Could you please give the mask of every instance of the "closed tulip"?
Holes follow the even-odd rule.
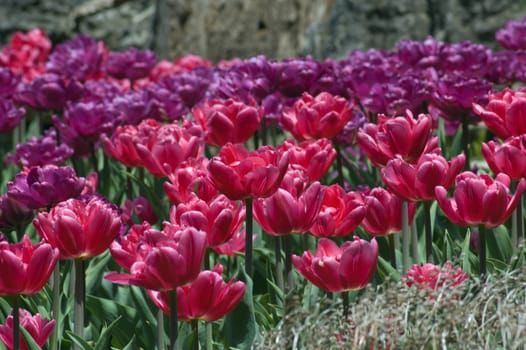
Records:
[[[281,120],[284,129],[288,131],[297,139],[302,141],[307,140],[323,138],[332,138],[340,133],[353,114],[353,104],[342,97],[338,96],[334,96],[326,92],[323,92],[314,97],[307,93],[303,93],[302,97],[294,104],[293,108],[284,110]]]
[[[324,195],[325,189],[319,182],[315,182],[309,186],[301,171],[289,171],[285,175],[280,187],[271,197],[255,199],[253,204],[254,218],[266,233],[277,236],[293,233],[305,233],[311,228],[317,216],[321,206]]]
[[[168,234],[152,230],[145,231],[143,237],[135,244],[134,261],[129,269],[129,273],[110,272],[103,277],[112,283],[134,285],[149,289],[160,291],[171,291],[192,281],[197,277],[201,269],[207,244],[206,233],[189,227],[182,229],[175,228],[173,233]]]
[[[55,320],[42,319],[41,315],[37,313],[33,316],[26,309],[19,309],[20,326],[26,330],[36,343],[38,346],[43,347],[47,341],[56,324]],[[0,325],[0,340],[2,340],[8,349],[14,349],[13,340],[13,330],[14,324],[13,315],[9,315],[3,325]],[[20,349],[25,350],[29,349],[22,335],[20,335]]]
[[[7,241],[0,241],[0,271],[4,271],[0,276],[0,296],[19,295],[30,295],[38,293],[44,286],[48,280],[59,258],[59,252],[48,243],[41,242],[33,245],[26,234],[20,243],[9,244]]]
[[[473,104],[473,109],[475,113],[479,115],[481,119],[484,123],[495,135],[504,140],[511,136],[518,136],[526,133],[526,116],[524,113],[526,106],[526,92],[522,91],[515,91],[509,88],[506,88],[497,93],[489,95],[489,102],[485,105]]]
[[[357,138],[359,145],[373,164],[378,167],[384,167],[388,161],[398,156],[409,162],[416,162],[422,153],[436,152],[438,145],[438,138],[431,136],[432,119],[430,115],[421,114],[415,119],[410,111],[406,111],[406,115],[393,118],[388,118],[382,115],[378,117],[378,124],[368,123],[358,133]]]
[[[382,179],[389,189],[404,199],[410,201],[433,200],[435,196],[434,188],[439,185],[447,189],[451,187],[454,181],[456,176],[463,168],[466,157],[462,154],[454,158],[449,162],[441,155],[432,153],[428,153],[421,156],[415,165],[398,158],[389,161],[386,166],[381,171]]]
[[[220,319],[233,310],[243,297],[246,289],[245,283],[232,279],[226,284],[221,275],[223,268],[221,265],[216,265],[213,270],[200,272],[196,279],[190,284],[177,288],[177,308],[178,318],[183,321],[200,320],[211,322]],[[146,293],[160,309],[166,314],[170,313],[169,293],[150,290]]]
[[[288,153],[283,154],[270,146],[263,146],[254,151],[250,152],[240,144],[233,144],[229,143],[222,147],[218,155],[212,159],[208,165],[209,177],[219,191],[224,194],[229,198],[234,200],[243,199],[249,197],[267,197],[274,193],[279,187],[288,166]]]
[[[380,187],[372,189],[364,198],[364,201],[366,209],[366,213],[362,223],[363,228],[372,235],[377,236],[383,236],[402,231],[402,199],[389,191]],[[408,217],[409,223],[412,222],[416,209],[416,203],[408,203]]]
[[[264,110],[256,105],[255,101],[249,104],[244,103],[231,98],[226,100],[211,100],[192,109],[192,113],[194,117],[206,133],[206,142],[211,145],[216,146],[222,146],[229,142],[234,143],[244,143],[258,130],[264,115]]]
[[[482,143],[482,153],[491,170],[496,174],[500,173],[504,173],[514,180],[526,177],[526,135],[509,137],[504,143],[500,144],[490,140],[488,143]]]
[[[346,241],[340,248],[331,240],[324,238],[320,239],[315,256],[309,251],[304,252],[302,257],[292,255],[292,261],[295,267],[301,274],[304,277],[320,289],[331,292],[341,292],[362,289],[371,281],[375,272],[379,253],[378,246],[374,237],[370,243],[356,236],[352,241]]]
[[[71,199],[59,203],[48,212],[41,212],[33,222],[38,234],[53,246],[59,249],[61,259],[87,259],[99,255],[109,248],[110,244],[117,236],[121,228],[121,219],[116,207],[96,195],[89,195],[80,199]]]
[[[509,190],[510,180],[509,176],[503,173],[499,173],[494,180],[488,174],[483,174],[478,176],[471,172],[463,172],[456,177],[455,182],[455,187],[452,198],[447,198],[447,190],[441,186],[435,187],[435,193],[439,206],[450,221],[457,225],[464,226],[475,226],[482,225],[489,229],[494,228],[504,223],[510,216],[521,198],[526,186],[526,180],[521,179],[517,186],[515,193],[511,195]]]
[[[350,192],[346,193],[344,189],[338,185],[331,185],[326,188],[320,210],[318,215],[309,231],[312,234],[319,237],[342,237],[350,235],[360,224],[365,214],[365,207],[361,195],[355,192]]]
[[[280,149],[284,151],[288,151],[289,155],[290,167],[294,169],[301,169],[305,171],[309,182],[319,181],[327,172],[336,158],[336,152],[329,140],[325,138],[320,138],[322,139],[305,141],[297,145],[292,139],[288,139],[279,146]]]

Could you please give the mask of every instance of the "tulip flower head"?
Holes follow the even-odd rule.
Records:
[[[232,279],[226,284],[221,275],[223,268],[221,265],[216,265],[213,270],[200,272],[196,279],[188,285],[182,286],[177,288],[177,307],[178,319],[189,322],[193,320],[202,320],[208,322],[212,322],[223,317],[231,311],[242,299],[246,289],[245,285],[243,282]],[[147,290],[147,294],[160,309],[166,314],[170,313],[169,293],[151,290]]]
[[[455,182],[455,187],[452,198],[447,198],[447,190],[441,186],[435,187],[435,194],[439,205],[444,213],[454,224],[464,226],[472,226],[483,225],[487,228],[494,228],[504,223],[510,216],[517,205],[526,187],[526,180],[521,179],[516,188],[515,194],[511,195],[509,190],[510,182],[510,177],[500,172],[495,179],[486,174],[478,176],[471,172],[463,172],[456,177]]]
[[[513,136],[509,138],[503,143],[499,144],[494,141],[490,141],[487,143],[482,143],[482,153],[491,170],[496,174],[500,173],[504,173],[509,176],[512,180],[516,180],[526,177],[526,135],[522,135],[520,136]]]
[[[414,264],[412,268],[407,272],[407,276],[403,279],[408,287],[415,286],[419,289],[427,289],[436,290],[440,289],[444,286],[459,286],[464,280],[468,278],[468,273],[463,272],[461,268],[454,269],[453,265],[448,261],[442,266],[427,263],[421,266],[421,265]]]
[[[131,48],[122,52],[110,52],[105,63],[105,69],[107,74],[117,79],[125,79],[136,80],[148,76],[156,63],[156,58],[154,53],[149,50],[140,50],[136,48]]]
[[[506,22],[505,28],[499,29],[496,34],[496,39],[499,44],[504,48],[510,50],[521,50],[526,49],[526,18],[524,17],[518,20],[510,21]]]
[[[17,127],[22,119],[26,113],[25,109],[17,107],[12,100],[4,97],[0,96],[0,133],[6,133],[11,131]]]
[[[191,158],[183,162],[174,170],[168,174],[168,181],[163,184],[165,192],[171,203],[176,204],[188,202],[192,199],[194,192],[201,199],[208,201],[212,200],[219,193],[209,178],[207,167],[209,160],[203,156],[198,158]]]
[[[20,326],[26,330],[31,336],[38,346],[43,347],[54,329],[56,322],[55,320],[51,320],[43,319],[40,314],[31,315],[30,312],[24,309],[19,309]],[[3,325],[0,325],[0,340],[6,345],[8,349],[13,349],[14,345],[13,336],[13,327],[14,329],[13,315],[9,315]],[[20,350],[28,350],[29,348],[21,334],[20,337]]]
[[[315,256],[309,251],[304,252],[301,257],[294,255],[292,257],[292,261],[295,267],[303,276],[317,287],[326,291],[337,293],[352,290],[356,290],[364,288],[372,279],[375,271],[378,258],[378,246],[374,237],[370,243],[356,236],[353,240],[345,242],[340,248],[332,241],[326,238],[320,239]]]
[[[297,139],[302,141],[306,140],[324,138],[332,138],[340,133],[353,114],[353,105],[345,99],[341,97],[331,95],[325,91],[314,97],[307,93],[303,93],[302,97],[295,103],[293,108],[284,110],[281,120],[284,129],[290,132]]]
[[[140,222],[146,221],[151,224],[155,224],[158,220],[157,216],[151,203],[145,197],[139,196],[132,200],[128,199],[121,208],[122,212],[121,216],[123,223],[131,226],[133,224],[134,214]]]
[[[270,146],[263,146],[254,151],[250,152],[240,144],[233,144],[229,143],[222,147],[218,155],[211,160],[208,165],[209,177],[219,191],[224,194],[229,198],[234,200],[243,199],[249,197],[267,197],[273,194],[278,189],[288,167],[288,153],[283,154]]]
[[[48,212],[41,212],[33,222],[38,234],[53,246],[59,249],[61,259],[88,259],[102,254],[116,237],[120,231],[122,223],[117,207],[96,195],[87,195],[79,199],[71,199],[58,203]]]
[[[0,241],[0,271],[4,271],[0,276],[0,296],[19,295],[30,295],[38,293],[44,286],[47,282],[59,258],[59,251],[48,243],[42,242],[33,245],[26,234],[20,243],[9,244],[7,241]]]
[[[288,151],[289,155],[290,168],[295,169],[301,169],[305,171],[309,182],[319,181],[327,172],[336,158],[336,151],[329,140],[325,138],[320,138],[322,139],[305,141],[297,145],[291,138],[282,143],[279,147],[282,151]]]

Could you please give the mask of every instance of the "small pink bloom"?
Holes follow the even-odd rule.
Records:
[[[42,319],[40,313],[33,316],[25,309],[19,309],[20,326],[26,330],[40,347],[44,346],[55,326],[56,321],[52,320]],[[12,315],[9,315],[6,319],[6,323],[0,326],[0,340],[2,340],[9,350],[13,349],[13,330],[14,324]],[[20,346],[21,350],[27,350],[28,347],[21,333],[20,338]]]
[[[500,144],[490,140],[488,143],[482,143],[482,153],[490,168],[495,174],[504,173],[514,180],[526,177],[526,135],[522,135],[518,136],[513,136],[507,139],[504,143]]]
[[[463,272],[461,268],[455,270],[453,266],[450,262],[446,262],[443,266],[427,263],[421,266],[414,264],[412,268],[407,272],[407,276],[402,280],[410,287],[414,285],[419,289],[429,289],[436,290],[441,288],[445,285],[450,286],[459,286],[468,276],[468,274]]]
[[[283,151],[288,151],[289,155],[290,167],[293,169],[302,169],[306,172],[309,182],[319,181],[327,172],[336,158],[336,152],[329,140],[325,138],[320,138],[322,139],[305,141],[297,145],[291,138],[287,140],[278,147]]]

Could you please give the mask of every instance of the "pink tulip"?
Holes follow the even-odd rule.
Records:
[[[419,289],[429,289],[436,290],[441,288],[445,285],[450,286],[459,286],[468,276],[468,274],[463,272],[461,268],[454,269],[452,264],[448,261],[442,266],[427,263],[421,266],[414,264],[412,268],[407,272],[407,276],[402,280],[410,287],[414,285]]]
[[[196,279],[190,284],[177,288],[177,308],[178,318],[183,321],[200,320],[211,322],[220,319],[233,310],[243,297],[246,288],[244,283],[239,281],[235,282],[233,278],[226,284],[221,276],[223,268],[221,265],[216,265],[212,271],[204,271],[200,272]],[[164,313],[169,314],[170,312],[169,293],[150,290],[146,293]]]
[[[398,158],[388,161],[387,165],[381,171],[382,179],[389,189],[407,201],[419,201],[423,200],[427,201],[435,199],[435,187],[439,185],[447,189],[452,186],[456,176],[462,170],[466,157],[462,154],[454,158],[448,162],[444,157],[439,154],[431,153],[426,153],[419,158],[417,162],[413,164]]]
[[[453,198],[447,198],[447,190],[441,186],[435,187],[435,194],[439,205],[444,213],[454,224],[464,226],[472,226],[483,225],[487,228],[494,228],[504,223],[509,217],[518,204],[523,193],[526,187],[526,180],[521,179],[513,196],[509,193],[510,178],[505,174],[499,173],[494,180],[488,174],[483,174],[478,176],[471,172],[463,172],[456,177],[455,182],[455,189],[453,193]]]
[[[357,139],[360,146],[372,163],[378,167],[384,167],[388,161],[398,156],[409,162],[415,163],[423,153],[437,152],[438,142],[438,138],[431,136],[432,119],[430,115],[420,114],[416,120],[410,111],[406,111],[406,115],[393,118],[388,118],[383,115],[379,115],[377,124],[368,123],[357,133]]]
[[[360,194],[355,192],[350,192],[346,193],[344,189],[338,185],[331,185],[326,188],[321,207],[318,215],[309,231],[312,234],[319,237],[342,237],[350,235],[360,224],[365,214],[365,208],[364,203]]]
[[[253,201],[253,206],[254,218],[266,233],[277,236],[293,233],[305,233],[310,229],[316,219],[321,206],[324,195],[325,189],[319,182],[314,182],[309,186],[301,171],[289,170],[285,175],[279,189],[272,196],[265,198],[259,198]]]
[[[319,288],[328,291],[337,293],[352,290],[362,289],[372,280],[375,271],[379,253],[378,246],[374,237],[370,243],[356,236],[353,241],[347,241],[340,248],[331,240],[323,238],[319,241],[315,256],[309,251],[304,252],[302,257],[294,255],[292,257],[295,268],[308,280]]]
[[[124,204],[121,208],[122,212],[121,216],[123,223],[131,226],[133,223],[133,216],[135,215],[140,222],[146,221],[154,225],[158,220],[157,216],[151,203],[144,197],[140,196],[133,199],[134,200],[127,199]]]
[[[507,139],[504,143],[500,144],[490,140],[488,143],[482,143],[482,153],[490,168],[495,174],[504,173],[514,180],[526,177],[526,135],[519,136],[513,136]]]
[[[44,346],[55,326],[56,321],[52,320],[42,319],[40,313],[33,316],[25,309],[19,309],[20,326],[26,330],[40,347]],[[2,340],[9,350],[13,349],[13,330],[14,324],[12,315],[9,315],[6,319],[6,323],[0,326],[0,340]],[[20,349],[25,350],[29,349],[22,335],[20,335]]]
[[[147,229],[137,243],[130,246],[135,248],[134,261],[129,268],[129,273],[110,272],[103,277],[112,283],[134,285],[160,291],[171,291],[194,280],[199,274],[207,245],[206,233],[190,228],[165,227],[163,232]],[[121,260],[128,265],[129,257]],[[118,253],[127,252],[122,250]],[[112,246],[112,255],[114,250]]]
[[[346,124],[351,119],[353,112],[353,104],[342,97],[338,96],[334,96],[324,91],[315,97],[305,92],[299,100],[294,104],[293,108],[285,109],[282,116],[281,121],[284,129],[288,131],[297,139],[302,141],[307,140],[325,138],[332,138],[339,134]]]
[[[48,212],[41,212],[33,222],[38,234],[53,246],[59,249],[61,259],[87,259],[102,254],[117,236],[121,228],[122,223],[116,207],[96,195],[92,195],[79,199],[71,199],[59,203]]]
[[[317,140],[304,141],[298,145],[292,139],[288,139],[279,146],[280,150],[284,151],[288,151],[290,166],[293,169],[301,169],[305,171],[309,182],[319,181],[327,172],[336,158],[336,152],[329,140],[325,138]]]
[[[0,275],[0,296],[17,295],[21,294],[26,295],[30,295],[38,293],[44,286],[48,280],[58,260],[59,256],[58,250],[47,243],[41,242],[33,246],[26,234],[21,243],[10,244],[6,241],[0,241],[0,271],[4,271]]]
[[[243,199],[249,197],[267,197],[273,194],[279,187],[288,166],[288,153],[282,153],[269,146],[263,146],[254,151],[250,152],[240,144],[233,144],[229,143],[222,147],[218,155],[212,159],[208,165],[209,177],[219,191],[224,194],[229,198],[233,200]]]
[[[264,116],[264,112],[263,108],[257,106],[254,100],[250,105],[231,98],[226,100],[211,100],[192,109],[192,113],[194,117],[206,133],[206,143],[215,146],[222,146],[229,142],[234,143],[244,143],[258,130]]]

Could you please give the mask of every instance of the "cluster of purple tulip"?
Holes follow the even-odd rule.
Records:
[[[82,338],[84,326],[85,270],[90,260],[109,250],[115,262],[127,272],[107,272],[105,281],[144,287],[155,305],[170,317],[171,349],[177,347],[178,321],[214,321],[228,314],[242,299],[248,289],[243,281],[223,281],[222,257],[244,255],[245,279],[253,277],[253,244],[263,237],[253,226],[253,221],[274,241],[278,286],[294,290],[292,267],[319,289],[339,293],[362,289],[373,279],[380,253],[377,237],[388,236],[392,263],[396,269],[395,233],[402,232],[406,284],[435,289],[440,266],[431,264],[434,258],[430,208],[435,199],[446,217],[455,225],[478,228],[479,274],[486,275],[486,230],[502,226],[515,211],[520,236],[523,228],[521,198],[526,186],[526,92],[501,87],[526,81],[526,19],[510,22],[496,34],[498,42],[507,50],[495,52],[469,41],[449,44],[429,38],[422,42],[402,41],[394,51],[355,51],[343,60],[318,61],[310,57],[274,60],[261,56],[213,63],[192,55],[173,61],[158,61],[151,51],[134,49],[114,53],[95,39],[83,35],[54,46],[41,29],[17,34],[0,51],[0,131],[11,138],[0,140],[5,163],[20,170],[13,178],[1,178],[8,190],[0,198],[0,269],[0,296],[12,298],[13,313],[0,328],[0,338],[11,350],[28,347],[17,326],[21,324],[41,347],[56,324],[19,308],[19,296],[39,293],[55,270],[52,286],[59,289],[62,261],[71,260],[75,268],[75,333]],[[409,228],[419,203],[424,206],[426,265],[408,267]],[[471,135],[482,122],[496,139],[482,144],[481,151],[495,177],[480,172]],[[463,154],[445,153],[446,135],[461,134]],[[458,286],[467,276],[448,263],[446,278]],[[292,234],[305,238],[300,255],[293,255]],[[308,249],[311,237],[319,237],[315,254]],[[36,126],[37,135],[26,137],[27,125]],[[281,271],[281,243],[284,251],[285,271]],[[162,199],[155,194],[156,187],[164,190]],[[416,252],[412,263],[421,263]]]

